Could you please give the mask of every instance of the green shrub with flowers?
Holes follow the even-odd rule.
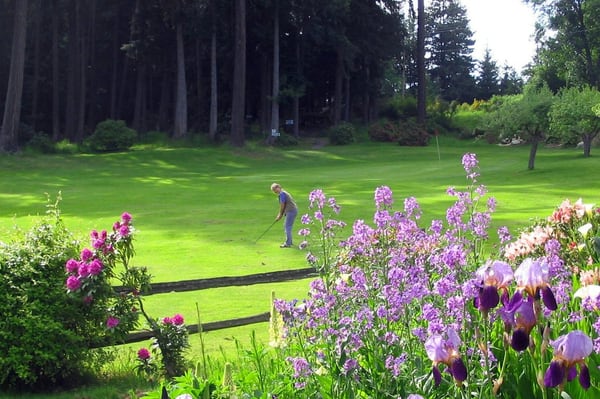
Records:
[[[405,198],[403,210],[394,211],[392,191],[386,186],[376,188],[373,227],[360,219],[353,224],[350,236],[340,241],[340,230],[346,225],[335,217],[341,211],[334,198],[327,198],[321,190],[314,190],[309,197],[311,213],[301,217],[306,227],[299,232],[307,238],[300,246],[308,248],[307,260],[320,271],[320,277],[312,282],[308,298],[300,302],[275,301],[275,306],[283,319],[280,349],[289,362],[297,398],[406,397],[417,395],[430,398],[452,397],[457,398],[552,398],[600,397],[597,363],[600,350],[600,299],[599,262],[600,208],[566,200],[547,220],[540,220],[513,240],[507,227],[498,229],[499,245],[486,255],[491,219],[496,203],[479,181],[478,161],[473,153],[462,157],[468,183],[465,192],[450,188],[446,192],[455,199],[443,218],[424,226],[419,223],[422,212],[415,198]]]
[[[152,351],[154,358],[146,348],[138,350],[138,363],[135,368],[136,372],[155,378],[157,371],[169,378],[183,374],[187,367],[184,354],[188,346],[188,333],[184,319],[180,314],[160,319],[153,318],[144,310],[143,293],[147,292],[150,286],[151,277],[145,267],[134,267],[129,264],[134,254],[133,240],[135,230],[130,213],[124,212],[121,217],[112,227],[112,232],[93,230],[90,235],[91,247],[82,250],[78,259],[69,259],[66,263],[67,278],[66,287],[69,294],[80,301],[85,310],[83,317],[90,326],[104,326],[109,335],[98,335],[102,342],[91,342],[92,346],[120,342],[131,331],[138,327],[140,314],[153,334]],[[121,283],[121,289],[117,291],[113,286],[117,280]],[[157,368],[156,357],[160,358],[161,367]],[[123,271],[117,273],[119,266]]]

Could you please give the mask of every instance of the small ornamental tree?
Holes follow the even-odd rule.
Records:
[[[600,133],[600,120],[593,108],[600,103],[600,92],[595,88],[585,87],[583,88],[571,88],[563,90],[559,95],[557,100],[553,105],[550,112],[550,134],[555,137],[559,138],[563,143],[577,144],[579,141],[583,142],[583,153],[584,157],[590,157],[592,140]]]

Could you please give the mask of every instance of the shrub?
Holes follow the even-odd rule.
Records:
[[[413,120],[409,120],[405,121],[396,122],[388,121],[380,121],[370,127],[368,132],[370,139],[374,141],[393,142],[398,142],[398,144],[408,146],[426,146],[429,140],[429,134]]]
[[[92,152],[108,152],[127,151],[134,144],[137,134],[133,129],[127,127],[124,121],[120,120],[110,120],[110,119],[99,123],[96,128],[93,134],[87,139],[87,144]]]
[[[355,127],[350,123],[344,122],[332,127],[328,131],[328,135],[330,143],[336,145],[344,145],[349,144],[355,141]]]
[[[274,145],[280,147],[295,146],[299,144],[298,139],[292,135],[288,134],[281,130],[280,134],[281,135],[275,138]]]
[[[56,151],[54,144],[51,139],[48,135],[42,132],[39,132],[34,134],[32,138],[28,141],[27,146],[28,149],[38,153],[44,154],[48,154],[55,153]]]
[[[48,215],[24,234],[13,237],[11,242],[4,242],[0,248],[0,348],[0,387],[7,388],[43,387],[66,382],[69,378],[80,373],[84,363],[91,358],[86,352],[87,346],[86,338],[76,320],[81,313],[79,304],[67,297],[64,287],[64,267],[66,260],[77,253],[78,244],[62,223],[56,206],[49,208]]]
[[[417,101],[415,97],[395,96],[387,101],[387,102],[382,108],[380,115],[385,118],[393,120],[399,120],[414,117],[417,115]]]

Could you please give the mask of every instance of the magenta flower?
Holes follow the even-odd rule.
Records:
[[[68,290],[71,291],[76,291],[81,287],[81,283],[80,279],[76,276],[69,276],[66,281],[66,285]]]
[[[541,296],[542,299],[547,308],[551,310],[557,310],[557,305],[556,300],[554,295],[548,284],[549,278],[548,264],[544,261],[536,260],[530,258],[526,258],[517,269],[514,274],[515,279],[519,288],[520,289],[526,292],[532,297],[537,299]]]
[[[122,219],[123,223],[128,224],[131,222],[132,218],[132,217],[128,212],[124,212],[121,216],[121,221]]]
[[[590,386],[590,375],[589,370],[584,360],[590,355],[593,349],[593,342],[586,334],[578,330],[574,330],[550,343],[554,349],[554,356],[544,376],[544,385],[547,387],[556,387],[574,379],[577,375],[577,365],[579,368],[579,381],[582,387],[587,390]]]
[[[96,258],[90,263],[88,267],[89,273],[91,275],[98,275],[102,272],[103,268],[103,264],[100,260]]]
[[[74,273],[78,271],[79,266],[79,262],[74,259],[69,259],[66,263],[66,264],[65,268],[68,273]]]
[[[138,359],[142,360],[143,361],[148,360],[151,356],[150,351],[146,348],[140,348],[137,353]]]
[[[458,351],[461,341],[454,329],[448,328],[446,335],[446,340],[441,334],[435,334],[429,337],[425,343],[425,347],[428,357],[433,363],[433,374],[436,386],[441,383],[441,373],[438,367],[439,364],[446,364],[448,373],[454,378],[456,384],[460,386],[467,376],[467,369]]]
[[[86,248],[84,248],[81,252],[80,257],[83,262],[87,262],[89,260],[93,257],[93,253],[90,249]]]
[[[180,314],[175,314],[172,318],[172,323],[177,326],[185,324],[184,323],[184,319],[182,315]]]
[[[170,317],[164,317],[162,320],[163,324],[168,325],[173,324],[173,319]]]
[[[119,324],[120,320],[114,317],[110,316],[107,319],[106,324],[107,328],[111,329],[116,327]]]
[[[487,311],[496,307],[501,300],[499,290],[502,294],[503,303],[508,302],[508,285],[512,282],[514,277],[512,269],[508,263],[501,261],[495,261],[489,260],[476,271],[477,280],[480,285],[479,294],[475,301],[477,308],[483,311]]]

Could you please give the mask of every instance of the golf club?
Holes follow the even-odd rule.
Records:
[[[277,221],[276,219],[255,241],[256,244],[267,232],[268,232]]]

